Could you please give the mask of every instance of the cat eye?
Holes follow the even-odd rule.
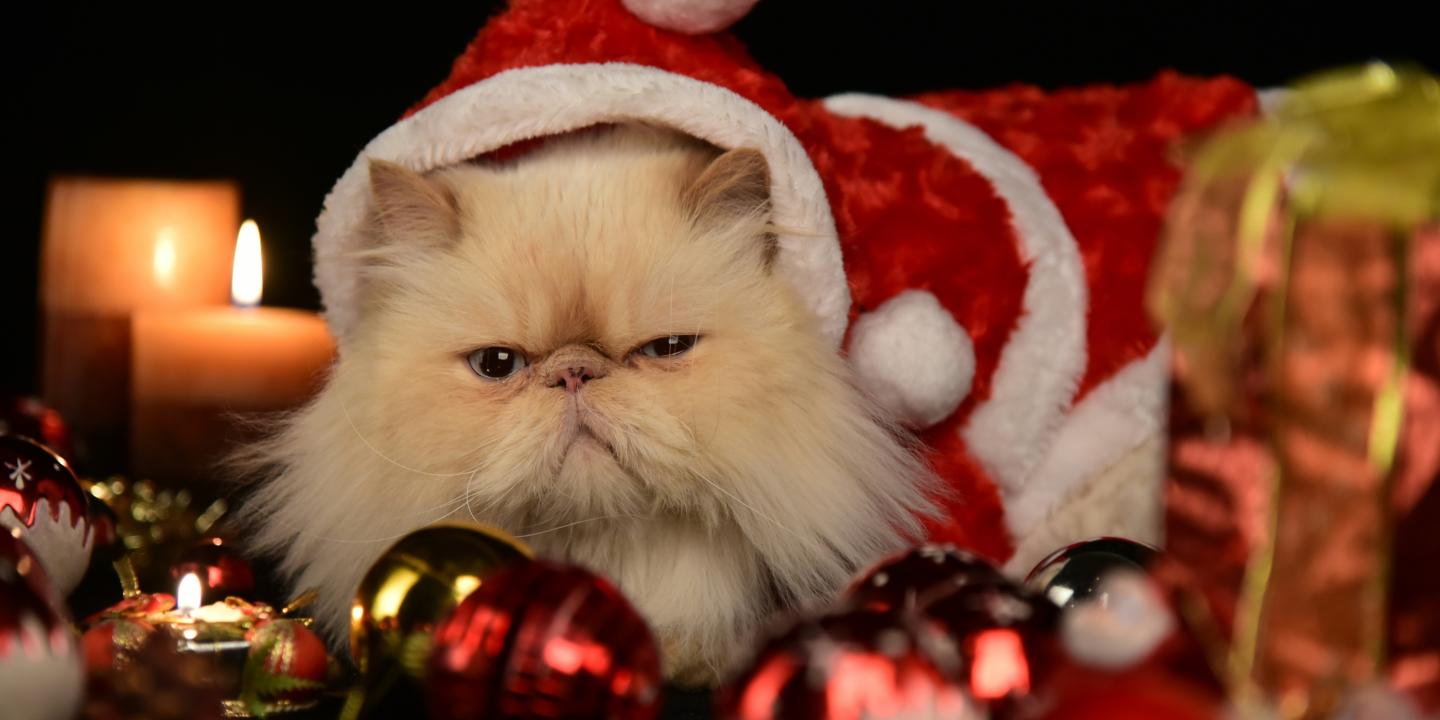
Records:
[[[699,335],[670,335],[647,342],[636,351],[650,358],[660,359],[679,356],[689,351],[699,340]]]
[[[478,375],[486,379],[497,380],[505,379],[527,366],[528,361],[524,354],[512,348],[495,346],[475,350],[468,355],[467,362],[470,368]]]

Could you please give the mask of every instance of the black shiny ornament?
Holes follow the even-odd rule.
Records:
[[[1056,551],[1038,563],[1024,581],[1027,587],[1047,598],[1058,607],[1069,608],[1093,598],[1101,591],[1101,579],[1109,572],[1120,570],[1136,571],[1143,574],[1159,551],[1154,547],[1135,541],[1117,537],[1101,537],[1072,544]]]

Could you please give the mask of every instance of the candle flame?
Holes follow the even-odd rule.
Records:
[[[176,595],[176,608],[183,613],[189,613],[199,608],[202,595],[202,585],[197,573],[187,573],[181,578]]]
[[[155,278],[158,285],[168,288],[173,285],[176,262],[175,233],[174,228],[167,226],[160,229],[157,234],[153,255],[153,269]]]
[[[236,306],[251,307],[259,304],[263,290],[263,268],[260,235],[257,224],[252,220],[245,220],[238,233],[232,273],[232,301]]]

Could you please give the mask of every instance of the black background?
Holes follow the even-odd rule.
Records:
[[[360,2],[325,8],[299,3],[268,9],[240,3],[194,4],[183,11],[130,8],[128,3],[89,9],[66,5],[24,22],[12,14],[5,24],[5,98],[10,118],[0,275],[0,385],[23,391],[34,390],[38,245],[46,179],[56,173],[239,179],[244,192],[244,216],[258,219],[267,245],[266,304],[315,308],[318,300],[309,280],[309,237],[323,196],[365,143],[446,75],[451,61],[500,2],[473,1],[442,6],[411,2],[364,9]],[[787,80],[797,94],[814,97],[850,89],[895,94],[947,87],[988,87],[1022,80],[1046,86],[1141,80],[1168,66],[1196,74],[1230,73],[1262,87],[1279,84],[1316,69],[1374,58],[1417,61],[1434,71],[1440,63],[1440,31],[1419,3],[1306,3],[1037,2],[996,4],[962,0],[865,1],[764,0],[735,30],[760,61]]]

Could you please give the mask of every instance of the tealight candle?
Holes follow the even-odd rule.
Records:
[[[95,671],[124,666],[135,643],[134,633],[143,638],[157,632],[172,640],[178,652],[207,661],[211,679],[226,698],[222,706],[224,717],[249,717],[304,709],[315,705],[314,692],[322,688],[329,663],[324,644],[307,628],[308,620],[286,617],[314,597],[307,591],[280,612],[263,603],[251,603],[236,597],[202,606],[203,584],[198,573],[186,573],[180,577],[175,595],[132,593],[118,604],[86,620],[87,629],[82,640],[89,665]]]

